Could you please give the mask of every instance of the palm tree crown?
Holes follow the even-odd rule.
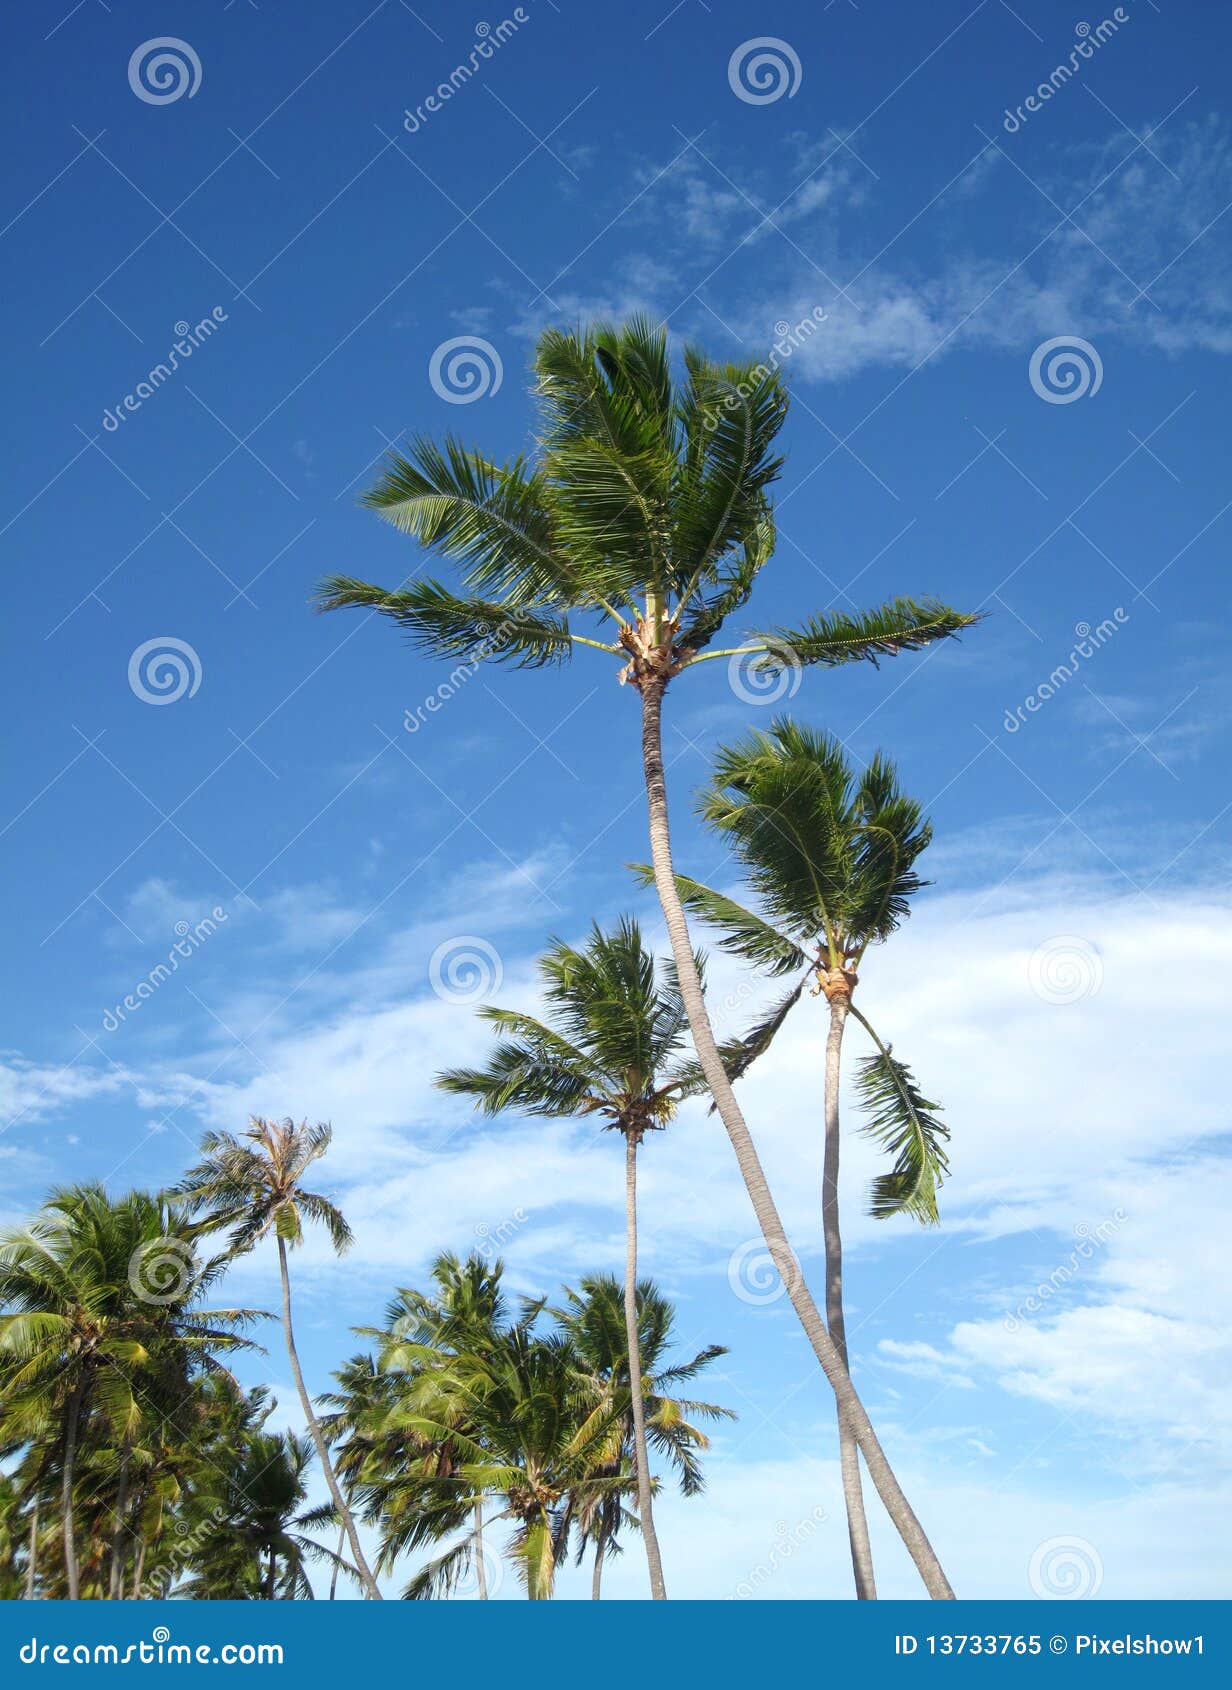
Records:
[[[644,1131],[665,1126],[675,1113],[682,1095],[702,1085],[681,1054],[687,1042],[688,1025],[674,969],[669,963],[657,979],[655,957],[645,949],[637,922],[625,917],[610,934],[596,926],[581,950],[556,940],[538,964],[547,1010],[546,1022],[520,1012],[486,1005],[478,1012],[504,1035],[484,1068],[447,1070],[436,1078],[441,1089],[472,1097],[482,1114],[496,1115],[509,1108],[545,1117],[597,1115],[611,1129]]]
[[[322,583],[321,608],[367,607],[395,620],[424,650],[449,659],[485,658],[523,667],[567,662],[579,644],[607,652],[622,661],[622,679],[669,678],[707,653],[725,620],[743,607],[774,548],[775,530],[767,492],[784,462],[775,447],[789,405],[780,374],[764,363],[723,364],[687,347],[680,378],[673,373],[665,331],[640,316],[623,325],[543,332],[534,363],[540,416],[538,461],[497,463],[457,439],[413,441],[406,456],[396,452],[363,502],[391,524],[460,568],[460,593],[429,577],[388,590],[342,575]],[[865,614],[828,613],[754,637],[746,649],[755,665],[836,664],[894,654],[952,635],[975,620],[932,602],[900,598]],[[599,636],[575,632],[571,619],[599,619]]]

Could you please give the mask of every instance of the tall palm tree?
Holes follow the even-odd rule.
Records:
[[[630,1383],[639,1518],[654,1599],[666,1598],[661,1556],[654,1521],[636,1301],[637,1271],[637,1152],[647,1131],[663,1129],[675,1114],[685,1085],[682,1055],[688,1024],[675,968],[670,967],[657,979],[654,956],[644,947],[637,923],[625,917],[610,935],[595,926],[583,950],[556,940],[538,965],[548,1014],[545,1022],[518,1011],[487,1007],[479,1012],[503,1034],[484,1069],[451,1069],[436,1078],[441,1089],[472,1097],[483,1114],[496,1115],[510,1108],[541,1117],[596,1118],[625,1140],[626,1254],[624,1316]]]
[[[726,1071],[735,1080],[767,1049],[808,986],[826,999],[829,1015],[824,1088],[825,1127],[822,1200],[828,1327],[836,1346],[847,1361],[839,1202],[841,1053],[848,1015],[865,1026],[877,1050],[860,1065],[859,1090],[870,1111],[870,1130],[894,1157],[892,1169],[874,1183],[873,1213],[881,1218],[905,1212],[926,1223],[937,1220],[936,1192],[948,1166],[945,1145],[948,1133],[904,1066],[852,1001],[866,950],[889,937],[908,913],[911,896],[923,886],[914,865],[932,837],[918,803],[901,792],[894,767],[879,752],[857,777],[837,740],[782,718],[768,734],[756,734],[716,753],[714,781],[700,796],[699,811],[741,863],[759,904],[759,913],[688,877],[677,876],[677,887],[688,912],[720,930],[722,948],[778,976],[796,976],[790,990],[746,1036],[722,1047]],[[840,1456],[857,1595],[874,1598],[876,1586],[861,1487],[858,1450],[850,1427],[840,1414]]]
[[[673,1394],[678,1386],[689,1382],[727,1350],[725,1346],[711,1344],[688,1360],[668,1364],[667,1353],[672,1344],[675,1310],[671,1302],[650,1279],[639,1280],[636,1290],[636,1342],[629,1340],[627,1288],[610,1275],[600,1273],[583,1277],[578,1289],[564,1288],[564,1305],[551,1311],[581,1360],[618,1407],[623,1428],[619,1458],[632,1453],[635,1474],[640,1470],[635,1453],[639,1418],[643,1435],[675,1470],[682,1494],[695,1497],[705,1488],[700,1456],[709,1446],[709,1437],[693,1422],[698,1419],[736,1418],[731,1409]],[[580,1537],[579,1560],[590,1542],[594,1548],[592,1598],[599,1598],[605,1558],[619,1551],[618,1534],[627,1517],[619,1491],[599,1493],[579,1515]],[[639,1417],[631,1390],[631,1357],[636,1355],[643,1386],[644,1414]]]
[[[311,1165],[326,1154],[332,1137],[331,1127],[253,1117],[243,1136],[213,1131],[202,1142],[202,1161],[187,1172],[174,1191],[194,1212],[207,1211],[197,1226],[204,1232],[229,1229],[232,1252],[248,1251],[271,1233],[276,1241],[280,1272],[284,1337],[300,1402],[337,1516],[345,1527],[350,1548],[368,1598],[381,1600],[381,1593],[364,1556],[353,1517],[341,1492],[324,1436],[304,1380],[293,1333],[288,1249],[303,1242],[303,1220],[323,1224],[336,1253],[343,1254],[353,1241],[351,1231],[339,1208],[324,1195],[306,1190],[302,1182]]]
[[[414,441],[408,455],[395,454],[364,502],[397,528],[461,567],[461,593],[434,579],[408,580],[394,590],[339,575],[322,584],[320,606],[368,608],[392,620],[425,650],[450,659],[503,661],[522,668],[564,663],[579,646],[606,654],[640,699],[642,756],[655,878],[695,1046],[769,1250],[807,1337],[868,1463],[870,1473],[932,1596],[954,1595],[929,1542],[896,1481],[796,1261],[713,1034],[673,873],[660,726],[667,686],[702,662],[737,657],[764,669],[873,661],[952,637],[975,619],[935,602],[900,598],[863,614],[819,613],[795,629],[776,629],[729,650],[709,649],[725,622],[743,608],[775,545],[769,489],[783,464],[775,445],[788,408],[779,373],[765,364],[719,364],[688,348],[680,380],[671,368],[665,331],[637,317],[626,326],[545,331],[534,359],[541,412],[539,460],[498,464],[455,439]],[[575,632],[571,617],[594,631]]]
[[[200,1310],[198,1300],[224,1270],[222,1258],[200,1263],[193,1256],[192,1231],[181,1211],[145,1193],[132,1192],[111,1200],[100,1184],[67,1187],[54,1193],[28,1225],[0,1238],[0,1322],[0,1437],[23,1441],[52,1433],[64,1549],[65,1595],[79,1600],[82,1584],[77,1541],[77,1519],[93,1510],[103,1489],[115,1485],[106,1507],[95,1511],[112,1522],[109,1547],[98,1551],[99,1565],[109,1564],[106,1594],[120,1596],[127,1540],[129,1467],[140,1438],[161,1415],[161,1401],[198,1371],[215,1367],[215,1354],[247,1345],[239,1330],[255,1317],[255,1310]],[[84,1433],[89,1485],[84,1499],[78,1492]],[[94,1459],[103,1444],[110,1445],[110,1459]]]

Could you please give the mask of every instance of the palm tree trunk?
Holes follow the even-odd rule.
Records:
[[[345,1525],[340,1529],[337,1550],[337,1558],[332,1565],[329,1595],[329,1600],[335,1600],[339,1570],[339,1563],[346,1545],[346,1530]]]
[[[136,1600],[142,1598],[142,1584],[147,1547],[144,1535],[140,1535],[138,1540],[134,1566],[132,1589],[132,1599]]]
[[[266,1581],[266,1599],[271,1601],[275,1599],[276,1593],[276,1562],[275,1551],[272,1544],[268,1551],[268,1559]]]
[[[129,1440],[125,1438],[122,1444],[115,1512],[116,1523],[112,1538],[108,1593],[109,1599],[122,1599],[124,1574],[126,1560],[128,1488],[131,1447]]]
[[[488,1600],[488,1594],[484,1554],[482,1497],[478,1497],[474,1505],[474,1533],[477,1576],[477,1593],[479,1599]]]
[[[720,1057],[706,1009],[685,916],[676,885],[672,860],[661,739],[661,709],[665,680],[656,674],[641,677],[643,756],[655,882],[672,946],[682,995],[700,1065],[736,1155],[737,1162],[769,1252],[811,1346],[836,1397],[840,1415],[848,1424],[867,1465],[872,1481],[932,1597],[951,1600],[955,1594],[924,1531],[900,1487],[819,1312],[790,1247],[754,1145]]]
[[[85,1386],[83,1381],[74,1387],[66,1409],[66,1417],[61,1490],[61,1502],[68,1600],[80,1600],[79,1568],[76,1547],[73,1499],[78,1431]]]
[[[285,1240],[280,1235],[277,1239],[282,1291],[282,1306],[285,1340],[299,1397],[334,1505],[345,1528],[357,1569],[370,1599],[381,1599],[381,1593],[363,1554],[353,1517],[345,1502],[329,1457],[327,1446],[305,1385],[293,1336],[289,1274]]]
[[[640,1525],[648,1562],[652,1599],[665,1600],[666,1596],[659,1545],[653,1521],[650,1471],[647,1444],[636,1300],[637,1246],[636,1158],[640,1133],[635,1129],[625,1129],[626,1153],[626,1265],[624,1291],[624,1308],[634,1435],[634,1452]]]
[[[847,1011],[847,997],[837,992],[830,1000],[830,1023],[825,1062],[825,1132],[822,1205],[826,1284],[826,1317],[830,1336],[845,1368],[849,1369],[842,1287],[842,1248],[839,1202],[840,1136],[839,1092],[841,1071],[841,1050]],[[840,1467],[848,1524],[849,1538],[857,1598],[865,1601],[877,1598],[871,1546],[863,1499],[858,1448],[850,1427],[839,1414]]]
[[[605,1541],[601,1533],[596,1541],[592,1579],[592,1589],[591,1596],[592,1600],[601,1600],[601,1586],[604,1561]]]
[[[35,1597],[37,1560],[37,1546],[40,1504],[40,1498],[36,1488],[32,1512],[27,1555],[27,1564],[24,1595],[25,1599],[32,1601]]]

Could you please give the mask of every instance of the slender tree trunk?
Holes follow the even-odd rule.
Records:
[[[77,1445],[81,1408],[84,1395],[84,1384],[78,1384],[74,1389],[67,1405],[61,1491],[61,1501],[68,1600],[80,1600],[79,1568],[76,1548],[73,1497]]]
[[[24,1594],[25,1599],[31,1600],[35,1599],[36,1581],[38,1529],[40,1508],[40,1498],[36,1488],[32,1512],[28,1544],[26,1576]]]
[[[381,1593],[363,1554],[353,1517],[345,1502],[330,1459],[326,1443],[306,1388],[295,1344],[292,1324],[289,1274],[285,1240],[280,1235],[277,1239],[282,1290],[282,1304],[285,1339],[299,1398],[318,1454],[329,1491],[348,1538],[357,1569],[370,1599],[381,1599]]]
[[[125,1438],[122,1445],[115,1510],[116,1523],[112,1538],[108,1591],[108,1599],[122,1599],[124,1574],[126,1559],[128,1494],[131,1448],[129,1440]]]
[[[276,1596],[276,1559],[274,1549],[272,1545],[268,1551],[268,1558],[266,1580],[266,1599],[272,1601]]]
[[[842,1276],[843,1269],[839,1203],[841,1050],[848,1005],[846,997],[838,992],[830,1001],[830,1023],[825,1062],[825,1133],[822,1201],[826,1283],[826,1317],[830,1336],[845,1368],[850,1369],[845,1333]],[[848,1524],[850,1546],[857,1597],[863,1601],[877,1598],[872,1552],[863,1498],[858,1447],[849,1425],[839,1413],[840,1467]]]
[[[871,1479],[932,1597],[951,1600],[954,1594],[927,1537],[899,1485],[805,1281],[788,1241],[751,1137],[722,1062],[709,1021],[672,862],[661,740],[661,706],[665,683],[660,676],[641,677],[643,751],[654,874],[697,1055],[720,1116],[727,1131],[768,1250],[812,1348],[836,1396],[840,1415],[846,1420],[865,1459]]]
[[[340,1570],[337,1558],[332,1565],[329,1595],[329,1600],[335,1600],[339,1570]],[[340,1529],[336,1556],[340,1559],[346,1546],[346,1530],[345,1525]]]
[[[602,1532],[596,1541],[592,1579],[592,1587],[591,1596],[592,1600],[601,1600],[601,1587],[604,1562],[605,1541]]]
[[[484,1545],[483,1532],[484,1522],[481,1496],[474,1503],[474,1533],[477,1576],[477,1593],[479,1599],[488,1600],[488,1594],[484,1556]]]
[[[134,1566],[132,1589],[132,1600],[142,1599],[142,1585],[147,1547],[144,1534],[138,1537]]]
[[[637,1205],[636,1190],[638,1131],[625,1129],[626,1153],[626,1263],[624,1293],[624,1306],[631,1400],[634,1429],[634,1447],[639,1517],[649,1570],[652,1600],[665,1600],[666,1596],[660,1551],[653,1520],[650,1470],[645,1425],[645,1416],[636,1300],[637,1260]]]

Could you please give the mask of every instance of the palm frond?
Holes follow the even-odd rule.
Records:
[[[938,1223],[937,1192],[949,1169],[945,1146],[950,1136],[948,1128],[935,1115],[939,1106],[923,1096],[909,1067],[893,1056],[892,1047],[883,1044],[867,1020],[853,1005],[850,1012],[864,1025],[879,1047],[875,1054],[859,1062],[855,1086],[869,1118],[862,1129],[894,1157],[892,1170],[874,1180],[869,1211],[877,1219],[902,1213],[912,1215],[924,1225]]]

